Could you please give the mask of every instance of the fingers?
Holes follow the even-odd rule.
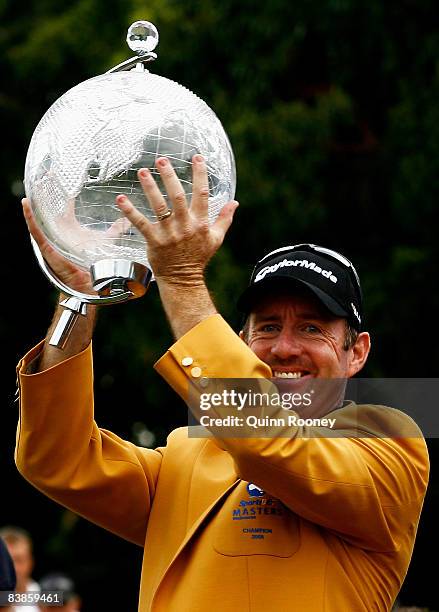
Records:
[[[185,192],[171,164],[167,158],[159,158],[156,163],[157,170],[158,169],[165,188],[175,216],[180,219],[186,218],[187,214],[187,205]],[[166,213],[170,208],[165,198],[161,192],[149,169],[144,168],[140,170],[138,174],[141,185],[153,211],[158,218]]]
[[[180,180],[177,175],[170,162],[167,158],[162,157],[157,160],[156,165],[165,188],[175,216],[179,221],[186,221],[188,218],[188,206],[185,192]],[[192,160],[193,164],[193,174],[192,189],[193,195],[191,205],[191,210],[198,218],[207,219],[208,215],[208,206],[209,190],[206,164],[204,158],[200,155],[195,155]],[[169,208],[165,198],[161,192],[149,169],[144,168],[140,170],[138,174],[141,185],[153,211],[158,216],[164,215]]]
[[[152,230],[154,225],[148,221],[144,215],[139,212],[125,195],[119,195],[116,199],[116,203],[125,216],[134,227],[136,227],[147,240],[153,236]]]
[[[159,158],[156,163],[161,178],[173,207],[173,216],[160,222],[160,227],[164,229],[171,223],[173,218],[180,221],[188,221],[189,215],[185,192],[171,164],[167,158]],[[199,219],[208,220],[208,208],[209,190],[207,168],[204,158],[200,155],[194,155],[193,160],[193,194],[191,208],[193,215]],[[167,203],[156,182],[148,169],[140,169],[138,174],[142,187],[154,213],[159,217],[169,210]],[[121,195],[116,198],[116,202],[126,217],[148,240],[154,237],[157,224],[151,222],[135,208],[125,195]],[[218,237],[224,237],[232,222],[234,213],[239,204],[234,200],[224,206],[212,228]]]
[[[70,198],[67,202],[67,204],[63,213],[62,213],[64,218],[68,220],[73,220],[77,222],[75,211],[75,200],[74,198]]]
[[[75,265],[57,252],[55,248],[51,246],[44,234],[37,224],[28,198],[24,198],[22,201],[23,211],[25,219],[29,232],[34,239],[43,257],[54,271],[57,274],[61,274],[64,272],[71,273],[76,271],[77,269]]]
[[[193,164],[192,193],[191,212],[200,219],[208,219],[208,209],[209,189],[207,169],[204,158],[200,155],[196,155],[192,158]]]
[[[42,231],[37,224],[34,217],[29,198],[22,198],[23,213],[29,232],[32,236],[36,242],[41,251],[48,245],[48,241]]]
[[[163,157],[157,159],[156,166],[159,172],[173,209],[174,215],[179,219],[186,219],[188,215],[188,208],[185,191],[170,162],[167,158]],[[163,214],[168,208],[164,199],[166,208],[157,214]]]
[[[224,206],[220,212],[218,217],[215,222],[212,226],[212,231],[217,234],[218,238],[222,241],[224,238],[233,221],[234,214],[239,205],[238,201],[231,201]]]
[[[114,222],[105,232],[105,236],[109,238],[117,238],[121,237],[124,233],[128,231],[132,224],[126,217],[121,217]]]
[[[138,171],[138,177],[146,197],[150,205],[152,210],[157,217],[167,212],[168,208],[168,205],[149,169],[144,168]]]

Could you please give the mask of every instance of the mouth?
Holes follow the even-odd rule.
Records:
[[[311,377],[311,372],[307,370],[291,370],[287,371],[273,370],[273,377],[277,379],[291,379],[295,380],[300,379],[307,377]]]

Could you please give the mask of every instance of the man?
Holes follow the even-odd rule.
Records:
[[[151,450],[137,447],[98,427],[93,420],[92,368],[90,342],[95,314],[92,310],[75,329],[64,352],[43,342],[19,363],[21,410],[16,456],[17,466],[27,479],[53,499],[111,531],[144,547],[144,556],[139,611],[186,612],[253,610],[319,612],[390,610],[405,575],[409,563],[428,476],[428,459],[423,438],[337,437],[305,437],[300,427],[292,428],[288,437],[230,437],[190,438],[185,427],[171,432],[165,448]],[[149,171],[139,170],[140,181],[158,222],[148,222],[123,195],[116,200],[125,216],[147,239],[148,258],[153,269],[164,308],[177,341],[154,367],[183,398],[188,399],[189,389],[205,392],[214,378],[258,379],[270,385],[269,379],[299,378],[305,381],[354,376],[365,363],[370,347],[369,335],[361,329],[361,295],[354,271],[335,255],[309,246],[309,250],[294,249],[288,257],[275,253],[259,263],[240,305],[250,316],[240,339],[217,313],[204,282],[204,268],[223,241],[238,203],[227,204],[211,227],[207,217],[208,189],[206,167],[203,157],[193,157],[193,196],[189,209],[181,186],[167,158],[157,159],[157,166],[172,205],[172,215]],[[66,261],[51,248],[35,224],[28,201],[23,204],[28,226],[47,261],[65,283],[90,291],[88,275]],[[352,407],[335,409],[343,428],[351,424]],[[364,407],[366,412],[379,413],[374,407]]]
[[[40,585],[32,579],[32,573],[34,566],[33,548],[31,536],[27,531],[19,527],[11,526],[6,526],[0,529],[0,538],[4,541],[15,568],[16,584],[15,590],[17,594],[22,594],[36,592],[40,592]],[[29,605],[25,608],[30,612],[38,612],[38,607],[35,605]],[[18,606],[9,608],[12,610],[18,609]]]
[[[44,592],[55,592],[62,593],[62,598],[63,604],[56,607],[57,612],[80,612],[81,606],[81,599],[75,591],[75,586],[73,581],[69,576],[62,573],[54,573],[56,572],[45,575],[40,581],[41,590]],[[41,603],[39,605],[40,612],[53,612],[54,606],[49,604]]]

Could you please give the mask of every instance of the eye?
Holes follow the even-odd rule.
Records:
[[[308,324],[306,324],[303,329],[306,333],[315,334],[321,333],[321,329],[315,325],[310,323]]]
[[[277,332],[280,326],[272,323],[264,323],[266,324],[261,324],[256,330],[260,333],[272,334]]]
[[[270,332],[276,331],[277,327],[276,325],[272,324],[266,324],[261,327],[261,331]]]

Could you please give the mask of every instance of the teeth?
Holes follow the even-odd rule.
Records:
[[[274,371],[274,376],[278,378],[291,378],[296,379],[301,377],[302,376],[302,372],[278,372]]]

